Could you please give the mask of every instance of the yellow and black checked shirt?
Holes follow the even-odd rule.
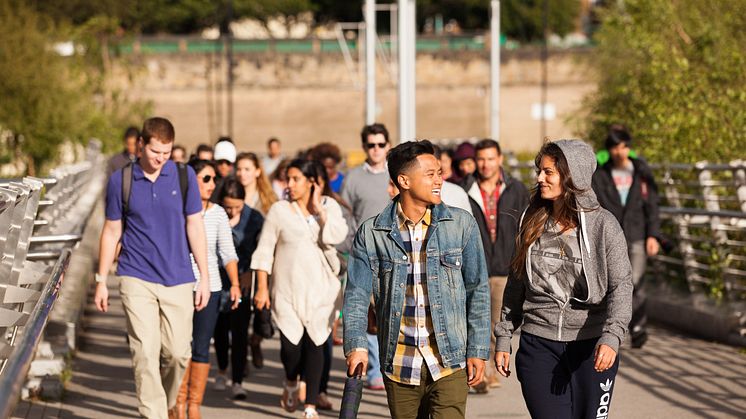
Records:
[[[393,361],[393,373],[387,373],[388,378],[401,384],[420,385],[423,361],[427,366],[431,376],[434,381],[447,376],[466,366],[462,364],[454,367],[444,367],[436,342],[427,290],[426,253],[427,232],[431,222],[431,210],[428,209],[420,221],[414,222],[406,217],[399,204],[397,210],[400,233],[409,257],[409,262],[402,319]]]

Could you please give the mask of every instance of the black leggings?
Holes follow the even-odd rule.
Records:
[[[248,329],[251,316],[251,299],[247,297],[243,297],[241,302],[237,308],[229,313],[220,313],[217,322],[214,333],[214,343],[219,370],[225,370],[228,366],[228,353],[230,348],[230,361],[232,372],[232,377],[233,383],[241,384],[244,376],[247,358]]]
[[[292,343],[281,332],[281,349],[280,353],[286,376],[287,381],[297,381],[302,371],[306,381],[307,388],[305,403],[313,405],[317,403],[322,373],[324,366],[324,354],[323,345],[316,346],[305,330],[303,336],[296,346]]]

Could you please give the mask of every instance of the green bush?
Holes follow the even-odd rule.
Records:
[[[746,0],[723,0],[712,2],[696,0],[661,1],[657,0],[624,0],[602,12],[602,23],[595,37],[597,47],[591,63],[598,76],[598,90],[585,98],[583,115],[579,121],[579,134],[601,146],[609,124],[622,123],[628,126],[636,139],[635,148],[653,162],[693,162],[704,160],[722,162],[737,158],[746,158],[746,29]]]

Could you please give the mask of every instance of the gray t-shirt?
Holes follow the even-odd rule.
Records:
[[[587,294],[586,283],[582,278],[583,272],[580,245],[576,227],[561,234],[557,227],[553,227],[554,222],[550,219],[544,232],[531,248],[531,266],[536,285],[563,303],[574,297],[584,300]]]
[[[389,176],[388,172],[384,170],[379,173],[372,173],[364,164],[350,170],[344,180],[341,196],[352,208],[355,225],[351,227],[355,229],[364,221],[379,214],[388,205],[391,200],[387,191]]]
[[[615,185],[619,194],[622,205],[626,205],[628,195],[633,182],[634,172],[634,165],[630,162],[625,168],[612,168],[611,174]]]

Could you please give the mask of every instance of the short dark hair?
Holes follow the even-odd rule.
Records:
[[[197,155],[202,152],[213,152],[213,148],[207,144],[201,143],[203,144],[199,144],[196,149],[196,153]]]
[[[475,155],[481,150],[492,148],[496,148],[498,155],[502,154],[500,146],[498,142],[492,139],[486,138],[479,141],[475,146]]]
[[[223,179],[221,186],[218,193],[218,203],[222,204],[223,200],[226,198],[238,199],[243,201],[245,198],[245,189],[236,178],[237,177],[231,175]]]
[[[383,134],[384,138],[387,143],[389,142],[389,134],[384,124],[379,123],[375,123],[370,125],[366,125],[361,132],[361,141],[364,146],[367,142],[368,136],[372,135]]]
[[[387,157],[388,169],[390,177],[397,189],[401,190],[398,180],[399,175],[411,169],[417,162],[417,157],[421,155],[430,154],[434,156],[436,152],[434,145],[428,140],[404,142],[390,150]]]
[[[279,144],[280,142],[280,140],[279,139],[275,137],[270,137],[267,142],[267,146],[268,146],[275,142]]]
[[[123,136],[123,140],[128,140],[126,139],[133,138],[138,139],[140,136],[140,131],[134,126],[130,126],[125,129]]]
[[[232,144],[234,144],[234,143],[231,137],[227,136],[222,136],[217,139],[216,144],[222,142],[228,142]]]
[[[622,143],[626,144],[629,147],[632,141],[632,137],[627,129],[624,125],[620,124],[615,124],[610,127],[605,142],[605,147],[607,150],[612,148]]]
[[[172,143],[175,139],[175,130],[172,124],[168,119],[160,117],[153,117],[145,120],[139,137],[143,139],[144,144],[149,144],[151,138],[155,137],[162,142],[167,143]]]

